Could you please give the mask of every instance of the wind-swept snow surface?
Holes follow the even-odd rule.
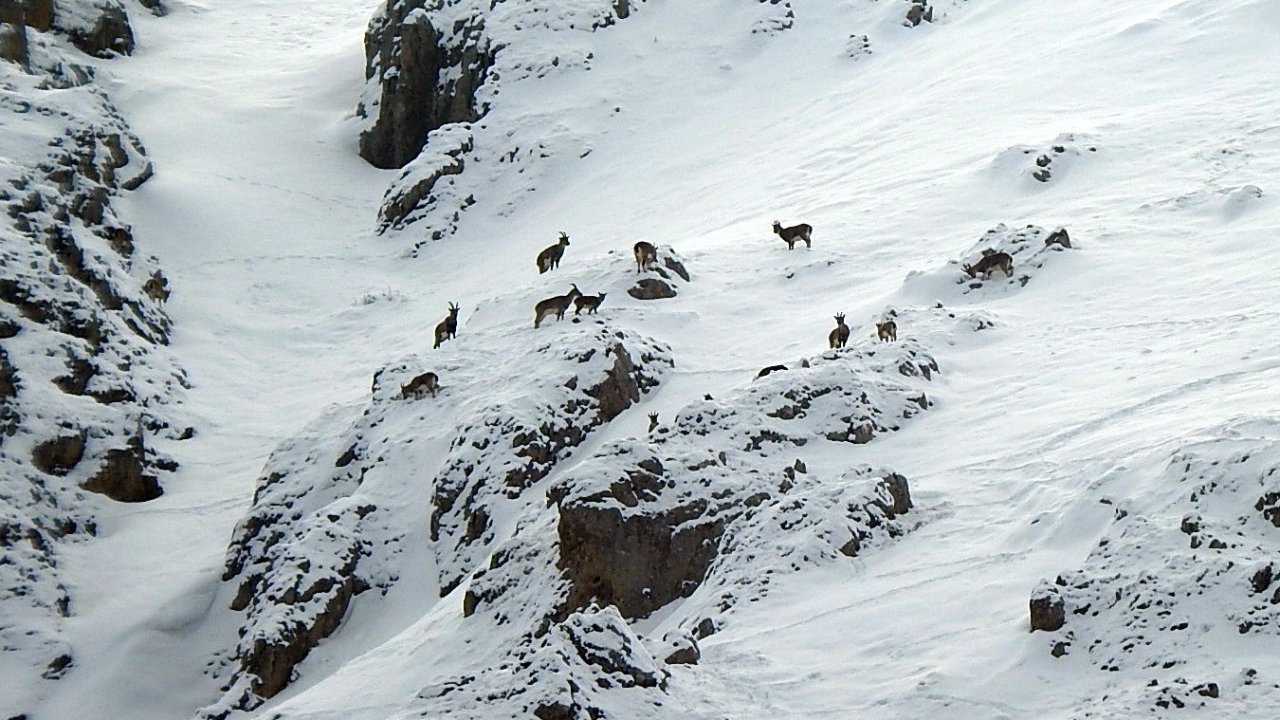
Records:
[[[184,407],[196,436],[161,447],[180,463],[159,501],[106,514],[98,539],[75,547],[63,567],[74,609],[62,630],[77,659],[30,717],[248,717],[381,719],[417,717],[892,718],[1272,717],[1280,671],[1275,652],[1276,392],[1280,366],[1279,262],[1280,95],[1266,80],[1280,64],[1280,6],[1264,0],[1158,0],[1149,3],[877,0],[677,3],[500,2],[476,25],[471,4],[319,3],[171,4],[169,16],[137,21],[135,56],[112,63],[110,93],[150,151],[157,175],[122,206],[141,246],[157,255],[171,282],[172,351],[190,376]],[[481,111],[435,131],[401,171],[374,171],[356,155],[386,75],[364,80],[363,32],[374,15],[416,25],[409,37],[486,37]],[[678,253],[688,273],[667,299],[638,300],[631,246],[640,239]],[[252,646],[288,634],[291,612],[349,579],[355,584],[301,653]],[[584,394],[618,358],[615,341],[648,378],[607,414]],[[606,296],[597,313],[533,324],[535,303],[571,291]],[[247,676],[247,657],[288,658],[269,693]],[[772,221],[813,225],[813,249],[789,249],[770,229]],[[963,273],[990,249],[1011,254],[1013,277]],[[533,259],[563,231],[572,238],[559,268],[540,275]],[[450,301],[461,305],[457,337],[431,348]],[[850,348],[827,348],[837,312],[851,327]],[[1062,627],[1030,632],[1033,597]],[[402,389],[427,370],[439,375],[437,396]],[[894,319],[899,340],[881,344],[874,323]],[[619,550],[659,553],[649,567]]]

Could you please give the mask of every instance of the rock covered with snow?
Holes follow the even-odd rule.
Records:
[[[169,290],[156,260],[135,248],[129,225],[114,203],[122,192],[138,187],[152,172],[146,152],[102,88],[83,55],[67,44],[63,34],[89,52],[126,52],[131,45],[116,42],[128,25],[119,2],[58,2],[0,3],[0,39],[11,62],[0,62],[0,134],[5,138],[5,158],[0,163],[0,366],[0,596],[0,631],[6,651],[26,660],[25,669],[6,676],[6,687],[22,689],[0,704],[0,715],[19,714],[39,686],[38,677],[57,678],[75,664],[75,650],[59,637],[63,619],[74,611],[73,594],[58,577],[63,546],[96,533],[95,506],[108,501],[141,502],[161,495],[160,477],[175,464],[148,445],[155,436],[178,438],[174,405],[186,382],[166,348],[171,325],[158,290]]]
[[[405,539],[427,522],[429,549],[435,558],[439,593],[447,594],[485,561],[495,543],[506,538],[508,515],[531,502],[532,491],[599,426],[615,418],[658,384],[672,362],[664,345],[596,320],[575,325],[515,352],[503,349],[512,339],[502,334],[472,334],[427,358],[416,357],[385,367],[376,374],[369,402],[333,410],[301,436],[281,445],[266,468],[249,515],[240,522],[227,557],[224,579],[238,583],[233,608],[245,612],[241,640],[223,660],[231,677],[225,697],[207,713],[215,716],[236,708],[252,708],[290,683],[296,666],[318,642],[338,627],[354,596],[370,588],[387,588],[398,580],[397,561]],[[406,397],[400,389],[430,366],[440,377],[438,395]],[[390,501],[408,489],[412,500]]]
[[[1157,714],[1183,708],[1205,708],[1216,716],[1244,716],[1249,708],[1273,706],[1280,696],[1280,677],[1262,675],[1255,669],[1234,664],[1230,655],[1219,652],[1215,637],[1250,636],[1272,642],[1280,631],[1279,535],[1276,508],[1280,493],[1280,426],[1269,421],[1238,421],[1212,431],[1207,439],[1186,445],[1172,454],[1159,481],[1142,484],[1135,496],[1103,499],[1114,508],[1114,522],[1078,570],[1063,573],[1033,594],[1033,609],[1038,598],[1056,598],[1063,615],[1044,643],[1055,656],[1077,657],[1111,675],[1108,694],[1086,708],[1080,717],[1123,717],[1118,708]]]
[[[548,488],[549,507],[527,507],[510,539],[496,547],[484,569],[472,577],[462,604],[470,632],[520,633],[517,646],[503,651],[511,663],[454,680],[464,691],[440,708],[441,713],[487,697],[496,699],[495,712],[521,715],[544,705],[597,709],[604,718],[619,707],[623,716],[660,717],[667,702],[661,684],[604,682],[536,668],[536,658],[581,613],[607,608],[614,623],[624,626],[661,608],[669,631],[648,641],[650,656],[670,666],[699,662],[698,640],[729,624],[738,604],[765,596],[773,583],[814,564],[842,562],[910,529],[904,517],[913,507],[906,478],[890,471],[855,465],[834,471],[817,471],[817,454],[895,429],[928,406],[925,376],[937,370],[935,361],[919,347],[906,342],[895,346],[861,346],[812,358],[809,367],[759,380],[726,399],[694,402],[648,436],[611,441]],[[582,652],[561,667],[581,666]],[[533,701],[545,692],[559,700]]]

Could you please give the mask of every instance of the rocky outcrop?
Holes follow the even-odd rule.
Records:
[[[643,300],[668,299],[678,296],[677,288],[680,282],[689,282],[691,278],[683,259],[669,246],[662,246],[657,249],[658,260],[645,271],[656,277],[641,277],[626,292],[633,298]]]
[[[130,55],[136,45],[125,7],[120,0],[80,0],[76,2],[60,2],[53,12],[53,29],[63,32],[82,52],[99,57],[109,57],[114,54]]]
[[[507,537],[502,519],[524,504],[542,505],[540,494],[532,491],[598,427],[618,416],[654,387],[672,364],[664,345],[596,320],[565,327],[555,338],[514,353],[505,334],[470,333],[432,353],[430,366],[441,382],[436,396],[403,393],[401,388],[423,374],[427,364],[417,357],[382,368],[375,376],[370,400],[356,408],[336,409],[274,453],[259,484],[250,513],[238,526],[226,559],[224,580],[237,583],[232,608],[245,614],[239,641],[227,657],[228,691],[219,703],[205,710],[210,717],[256,706],[288,685],[313,647],[336,629],[358,593],[386,590],[397,581],[402,540],[427,521],[441,595],[449,593],[485,562],[495,543]],[[613,656],[586,650],[580,636],[571,634],[564,639],[588,666]],[[411,507],[385,504],[388,490],[398,497],[406,485],[415,488]]]
[[[643,339],[618,338],[604,325],[593,329],[574,336],[567,347],[543,348],[569,367],[582,368],[561,379],[563,399],[553,405],[543,404],[541,410],[513,412],[509,406],[491,408],[461,428],[435,484],[432,501],[431,538],[435,544],[442,594],[450,592],[480,564],[497,538],[497,528],[490,523],[499,506],[517,498],[547,475],[570,450],[580,444],[592,430],[616,417],[655,385],[671,363],[664,348]]]
[[[152,170],[144,149],[99,85],[84,55],[68,43],[73,38],[92,50],[126,51],[123,6],[117,2],[25,0],[0,0],[0,53],[24,66],[0,62],[0,123],[4,128],[4,162],[0,162],[0,413],[0,625],[6,652],[22,659],[6,668],[25,668],[5,677],[4,715],[32,710],[40,688],[72,671],[75,653],[61,635],[63,623],[75,606],[59,577],[61,547],[95,532],[94,508],[112,501],[82,489],[121,485],[132,500],[158,495],[158,478],[172,463],[152,448],[154,437],[179,437],[170,426],[174,403],[183,391],[183,378],[166,349],[170,324],[162,303],[147,294],[142,285],[159,269],[155,259],[133,248],[129,227],[116,208],[118,195],[143,183]],[[25,38],[29,54],[15,58],[15,39]],[[150,480],[153,490],[138,492],[137,480]],[[121,253],[124,238],[131,248]]]
[[[481,113],[476,101],[476,91],[484,82],[493,59],[483,14],[458,17],[451,23],[427,11],[427,0],[388,0],[371,22],[365,37],[366,55],[366,79],[379,85],[377,99],[370,107],[362,107],[362,114],[376,112],[374,123],[360,136],[360,155],[375,166],[382,168],[401,168],[414,159],[423,148],[430,132],[451,123],[475,121]]]
[[[649,664],[654,658],[667,667],[700,662],[698,641],[732,623],[739,604],[767,595],[773,584],[808,565],[846,563],[909,529],[912,502],[907,480],[896,473],[852,464],[834,474],[812,472],[803,457],[815,449],[832,450],[828,434],[853,422],[892,428],[921,411],[925,378],[917,368],[936,364],[920,347],[856,347],[801,362],[796,370],[757,381],[724,399],[694,402],[649,436],[609,442],[554,482],[547,492],[549,506],[526,506],[509,538],[492,548],[483,567],[471,575],[462,600],[467,636],[485,637],[496,631],[521,638],[483,669],[459,675],[423,696],[441,716],[482,702],[499,714],[563,717],[661,716],[666,698],[661,673]],[[541,661],[586,616],[603,618],[606,611],[610,653],[572,643],[574,651],[561,650],[553,667]],[[644,655],[632,649],[630,621],[644,617],[658,628]]]
[[[549,137],[550,118],[527,118],[538,138],[511,127],[501,140],[490,136],[487,146],[478,144],[474,135],[484,125],[478,121],[496,104],[503,83],[591,67],[592,54],[572,39],[577,33],[605,28],[632,14],[638,0],[593,0],[569,4],[544,2],[490,4],[487,0],[387,0],[372,19],[366,34],[366,89],[356,112],[368,121],[360,137],[360,155],[376,167],[404,169],[386,193],[378,218],[381,233],[416,225],[414,247],[452,235],[463,213],[492,185],[487,175],[473,180],[462,175],[470,167],[512,168],[507,176],[517,175],[560,150],[579,156],[590,151],[574,138]],[[546,32],[565,33],[566,43],[544,43]],[[515,202],[518,197],[505,192],[491,200],[504,206]],[[521,179],[533,183],[531,174]]]
[[[1135,469],[1141,480],[1122,478],[1126,498],[1100,498],[1114,519],[1081,567],[1040,585],[1032,595],[1033,628],[1046,631],[1045,648],[1056,657],[1070,655],[1105,672],[1108,681],[1100,699],[1081,711],[1086,718],[1108,707],[1122,707],[1158,714],[1167,709],[1204,708],[1216,716],[1247,714],[1249,708],[1265,704],[1280,687],[1280,679],[1240,665],[1248,656],[1224,656],[1214,647],[1216,634],[1257,635],[1272,643],[1280,632],[1280,607],[1275,558],[1280,554],[1280,541],[1260,499],[1280,491],[1280,426],[1270,420],[1243,420],[1200,434],[1207,438],[1154,461],[1168,460],[1164,473],[1152,478]],[[1127,463],[1141,467],[1142,458],[1126,458]]]
[[[0,0],[0,61],[6,61],[16,63],[24,68],[28,67],[28,43],[26,25],[25,10],[22,3],[17,0]]]

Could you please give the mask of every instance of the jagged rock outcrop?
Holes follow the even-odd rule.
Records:
[[[854,465],[836,476],[812,472],[800,456],[833,446],[828,436],[855,423],[892,429],[924,408],[922,366],[935,370],[935,362],[917,346],[856,347],[818,357],[795,371],[765,378],[722,400],[694,402],[648,437],[611,441],[548,488],[549,506],[528,506],[518,519],[513,534],[490,553],[487,565],[471,577],[463,596],[464,630],[480,638],[494,632],[520,633],[520,642],[489,663],[439,685],[450,689],[423,694],[440,714],[481,702],[513,714],[542,712],[547,717],[581,717],[583,713],[656,713],[667,700],[661,684],[632,686],[613,673],[601,683],[578,674],[587,652],[564,653],[556,670],[538,662],[580,615],[606,608],[620,638],[627,623],[659,609],[664,620],[646,655],[669,666],[699,662],[698,641],[730,623],[740,602],[767,594],[772,583],[808,564],[844,562],[909,529],[911,501],[907,480],[893,472]],[[599,674],[599,664],[583,670]]]
[[[1275,580],[1280,539],[1266,514],[1267,498],[1280,493],[1280,426],[1270,420],[1245,420],[1204,433],[1208,438],[1174,452],[1161,476],[1128,485],[1134,493],[1124,498],[1101,498],[1114,517],[1111,526],[1078,570],[1064,573],[1034,591],[1032,605],[1041,604],[1049,633],[1045,641],[1053,656],[1075,656],[1107,673],[1106,697],[1083,708],[1080,717],[1107,717],[1111,706],[1160,714],[1165,709],[1204,708],[1219,716],[1248,714],[1246,709],[1267,704],[1280,690],[1280,678],[1238,665],[1238,658],[1217,654],[1212,637],[1217,634],[1280,636],[1280,597]]]
[[[59,678],[73,666],[75,653],[61,636],[61,626],[75,605],[59,577],[61,546],[95,533],[94,507],[112,501],[94,493],[103,484],[145,478],[154,483],[172,462],[155,451],[146,439],[178,436],[170,427],[174,403],[183,389],[183,377],[166,350],[170,323],[162,303],[144,292],[144,283],[159,270],[155,259],[134,250],[129,226],[114,207],[118,195],[141,184],[152,173],[146,152],[95,79],[82,54],[67,43],[80,27],[117,50],[124,7],[117,2],[0,1],[0,46],[24,37],[29,51],[23,59],[5,50],[9,62],[0,62],[0,117],[4,130],[5,162],[0,163],[0,424],[0,620],[6,651],[23,656],[32,675],[6,676],[0,716],[19,715],[33,708],[34,696],[44,681]]]
[[[335,409],[275,452],[258,487],[251,512],[238,526],[227,557],[224,579],[238,583],[232,608],[245,613],[241,637],[235,648],[221,660],[229,677],[227,695],[205,713],[217,717],[237,708],[252,708],[287,685],[312,647],[335,630],[357,594],[389,588],[398,578],[397,562],[404,537],[428,522],[441,594],[449,593],[479,566],[508,529],[500,523],[512,508],[529,503],[528,494],[598,427],[618,416],[654,387],[672,364],[665,346],[598,320],[573,325],[513,353],[505,336],[472,332],[432,353],[430,368],[441,378],[438,394],[405,396],[401,388],[427,369],[419,357],[385,367],[376,374],[370,400],[359,407]],[[388,487],[398,496],[405,484],[415,485],[416,505],[385,505]],[[513,387],[508,378],[524,379]]]
[[[549,138],[535,139],[525,144],[477,147],[473,129],[497,100],[501,84],[590,66],[591,54],[569,43],[559,46],[528,40],[545,32],[575,33],[607,27],[632,14],[637,0],[591,0],[567,5],[542,2],[491,5],[483,0],[387,0],[371,21],[366,36],[366,90],[356,112],[369,121],[360,138],[360,155],[378,168],[404,168],[388,189],[379,213],[379,231],[399,230],[416,223],[425,223],[415,245],[452,235],[463,212],[475,202],[485,183],[461,182],[459,176],[466,168],[482,164],[490,168],[535,162],[558,151]],[[580,154],[588,150],[569,140],[564,150]],[[530,119],[545,132],[548,123]]]

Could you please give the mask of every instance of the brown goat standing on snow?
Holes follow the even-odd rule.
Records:
[[[536,259],[536,263],[540,274],[544,273],[552,269],[558,268],[565,249],[570,244],[568,235],[560,231],[558,243],[545,248],[539,253]]]
[[[558,321],[562,319],[569,305],[582,294],[573,283],[570,293],[545,299],[537,303],[535,307],[535,329],[539,327],[542,320],[549,315],[556,315]]]
[[[842,312],[834,316],[838,326],[829,333],[829,345],[831,349],[842,348],[846,346],[850,333],[850,329],[845,323],[845,316]]]
[[[460,308],[455,303],[449,302],[449,315],[437,325],[434,332],[435,342],[433,349],[438,348],[446,340],[455,338],[457,327],[457,317]]]
[[[638,274],[647,269],[652,264],[656,262],[657,258],[656,249],[654,245],[645,241],[640,241],[634,244],[633,250],[634,256],[636,262]]]
[[[788,244],[788,250],[793,249],[796,242],[802,240],[805,244],[807,249],[811,247],[811,242],[812,226],[804,223],[789,227],[783,227],[780,222],[775,220],[773,223],[773,231],[780,236],[782,240]]]

